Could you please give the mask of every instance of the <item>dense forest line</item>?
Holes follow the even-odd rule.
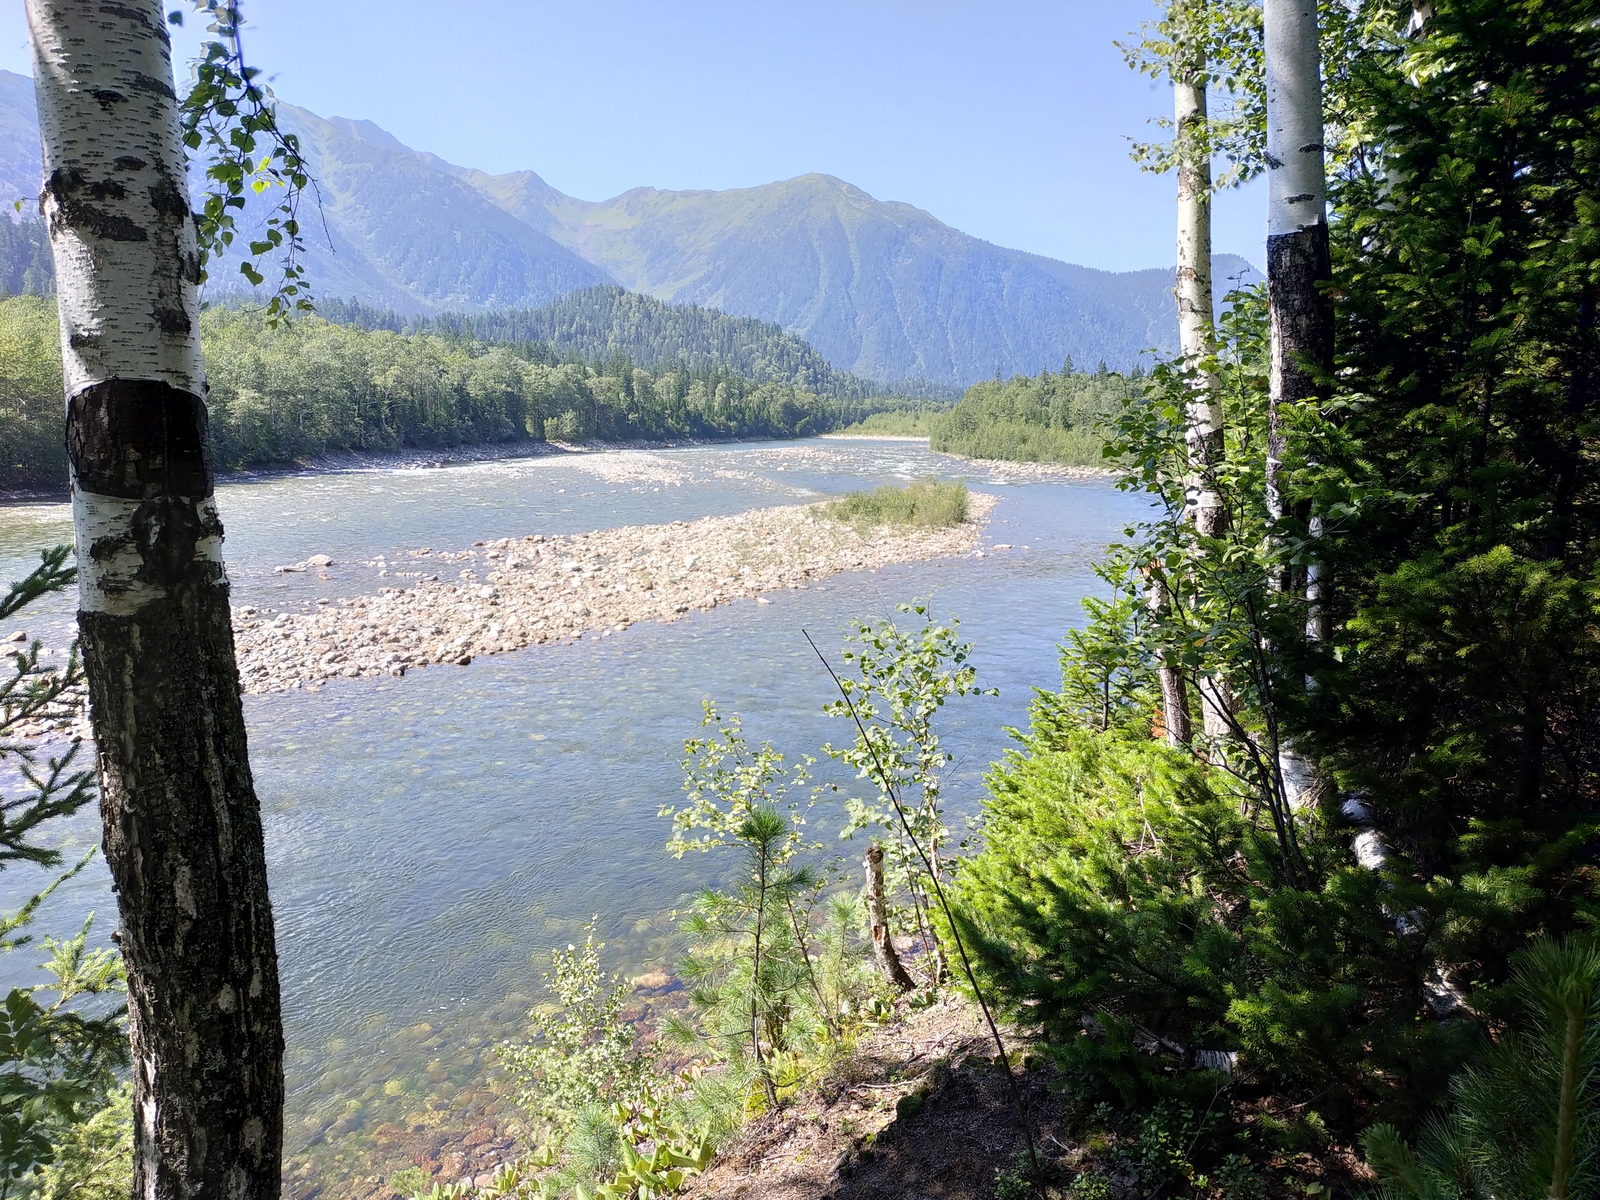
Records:
[[[369,330],[430,334],[447,338],[514,346],[522,357],[545,363],[609,361],[621,355],[641,367],[691,373],[722,369],[758,383],[789,384],[818,395],[846,399],[866,399],[887,394],[932,400],[954,400],[958,389],[918,380],[884,385],[833,368],[813,346],[775,324],[692,305],[672,305],[613,285],[579,290],[541,308],[406,316],[357,302],[329,298],[318,303],[318,314],[330,321]]]
[[[209,379],[210,435],[215,466],[221,470],[289,463],[332,452],[383,451],[548,439],[563,442],[798,437],[836,429],[905,399],[817,394],[793,383],[755,381],[702,358],[695,366],[671,358],[646,369],[619,351],[604,361],[552,361],[541,342],[486,343],[458,333],[402,332],[340,324],[312,315],[273,328],[256,308],[211,308],[202,315],[201,332]],[[59,339],[53,301],[24,294],[0,303],[0,488],[59,488],[66,482],[61,420]]]
[[[1076,372],[1070,357],[1059,372],[984,381],[970,387],[953,407],[898,408],[875,413],[852,426],[847,432],[883,436],[928,437],[933,450],[980,459],[1104,467],[1106,434],[1128,404],[1143,393],[1148,379],[1139,367],[1126,375],[1108,371],[1103,363],[1092,373]]]
[[[54,269],[44,225],[39,221],[16,221],[0,218],[0,295],[54,295]]]
[[[934,450],[977,458],[1096,466],[1103,465],[1104,430],[1143,389],[1143,373],[1136,368],[1129,376],[1107,371],[1103,362],[1094,373],[1076,372],[1069,358],[1060,372],[981,382],[968,388],[959,403],[946,412],[933,415],[929,423],[930,445]]]
[[[961,393],[953,386],[912,379],[886,385],[836,369],[810,344],[773,323],[688,304],[670,304],[613,285],[580,289],[540,308],[407,315],[352,299],[318,297],[316,313],[327,321],[369,331],[433,335],[452,341],[510,345],[521,358],[550,365],[614,360],[619,355],[646,369],[662,368],[677,373],[702,373],[723,370],[756,383],[788,384],[815,395],[858,400],[890,395],[934,401],[953,400]],[[43,222],[31,220],[0,222],[0,295],[54,295],[54,272]],[[206,290],[215,306],[250,306],[252,297],[230,291],[227,280]]]

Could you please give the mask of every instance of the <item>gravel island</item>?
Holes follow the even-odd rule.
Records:
[[[538,535],[496,540],[454,552],[419,547],[390,563],[397,577],[425,576],[412,587],[381,587],[378,595],[319,602],[315,612],[272,612],[247,606],[234,609],[234,623],[241,678],[245,692],[282,692],[338,678],[379,677],[437,664],[469,664],[473,657],[620,631],[641,620],[673,621],[687,613],[772,591],[797,588],[839,572],[978,552],[979,532],[998,499],[973,493],[967,522],[947,529],[884,527],[863,530],[825,516],[817,505],[783,506],[687,522],[629,527],[562,537]]]

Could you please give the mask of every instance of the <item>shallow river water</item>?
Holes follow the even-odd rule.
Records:
[[[852,618],[891,615],[896,602],[930,597],[935,613],[959,615],[982,681],[1001,696],[953,703],[943,729],[957,757],[949,793],[956,814],[975,813],[986,765],[1006,749],[1005,727],[1024,724],[1032,687],[1057,683],[1056,646],[1081,617],[1080,599],[1098,589],[1090,565],[1142,507],[1103,480],[1014,482],[909,442],[823,440],[520,459],[446,467],[277,476],[219,487],[235,601],[288,609],[401,581],[376,572],[408,548],[461,549],[480,539],[670,521],[808,499],[933,473],[1002,497],[982,544],[1014,547],[974,557],[835,576],[815,585],[617,634],[413,672],[400,679],[339,681],[317,691],[246,697],[252,761],[263,809],[282,968],[288,1053],[288,1152],[327,1159],[335,1142],[483,1079],[493,1041],[513,1029],[538,990],[539,959],[596,916],[612,967],[633,972],[671,964],[671,910],[717,870],[714,862],[667,857],[658,805],[678,797],[682,740],[695,731],[703,698],[744,716],[748,733],[797,756],[847,732],[820,712],[831,686],[800,634],[803,628],[834,654]],[[18,578],[41,547],[71,538],[65,504],[0,507],[0,578]],[[115,909],[99,861],[52,898],[36,928],[65,933],[94,909],[102,942]],[[59,647],[70,637],[70,598],[29,617],[28,631]],[[40,880],[16,867],[0,878],[0,904],[11,910]],[[272,570],[320,552],[337,560],[325,578]],[[38,955],[0,955],[0,981],[18,983]],[[98,838],[98,816],[83,814],[68,839],[85,847]]]

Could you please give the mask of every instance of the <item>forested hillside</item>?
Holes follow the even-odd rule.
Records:
[[[36,220],[13,221],[0,219],[0,295],[51,295],[54,291],[54,269],[43,223]]]
[[[691,372],[722,370],[756,382],[789,384],[819,395],[858,399],[892,393],[954,399],[955,390],[934,385],[885,387],[835,369],[811,346],[773,324],[690,305],[672,305],[616,287],[600,287],[572,293],[542,308],[405,317],[361,303],[334,299],[319,303],[318,314],[331,321],[363,328],[413,333],[421,332],[524,347],[523,354],[555,360],[608,361],[620,355],[643,367],[667,366]]]
[[[913,205],[881,201],[833,175],[811,174],[758,187],[712,192],[639,188],[598,204],[571,200],[528,172],[499,178],[472,172],[462,176],[508,210],[603,268],[626,287],[677,303],[694,303],[773,321],[807,340],[839,368],[882,381],[921,378],[959,386],[1000,374],[1034,373],[1068,357],[1131,369],[1147,351],[1170,349],[1175,312],[1169,269],[1103,272],[992,245],[951,228]],[[1242,259],[1219,255],[1219,273],[1238,276],[1251,269]]]
[[[898,401],[855,394],[821,395],[790,382],[759,381],[704,361],[696,366],[666,359],[646,369],[618,350],[596,362],[553,356],[543,342],[491,344],[456,333],[403,333],[304,317],[273,329],[258,310],[220,307],[205,311],[200,326],[209,379],[210,434],[215,465],[221,469],[284,464],[335,451],[378,451],[548,439],[566,441],[799,436],[831,430]],[[61,362],[53,301],[19,296],[0,302],[0,443],[7,457],[0,467],[0,488],[61,488],[66,480],[61,430]]]
[[[1064,463],[1083,466],[1102,466],[1107,427],[1144,388],[1144,376],[1137,369],[1128,376],[1107,371],[1103,365],[1094,373],[1076,373],[1069,359],[1060,372],[982,382],[971,386],[953,409],[933,416],[929,427],[931,449],[983,459]]]

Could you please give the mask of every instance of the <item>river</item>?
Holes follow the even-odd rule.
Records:
[[[852,618],[891,616],[896,602],[930,597],[935,613],[960,615],[982,682],[1001,696],[952,703],[943,730],[957,757],[948,794],[957,820],[976,812],[985,767],[1007,747],[1006,727],[1024,724],[1032,687],[1057,684],[1056,645],[1082,617],[1080,599],[1099,590],[1091,564],[1143,507],[1104,480],[1021,481],[930,452],[918,442],[831,439],[493,461],[453,466],[283,475],[225,483],[217,489],[236,604],[303,609],[319,598],[370,593],[391,582],[376,573],[409,548],[460,549],[487,538],[572,532],[728,513],[937,473],[1002,497],[983,542],[1013,546],[987,555],[836,576],[814,586],[601,638],[481,658],[466,668],[430,668],[395,679],[332,682],[320,691],[245,697],[252,759],[263,811],[282,966],[288,1060],[287,1154],[295,1179],[353,1172],[372,1154],[362,1134],[439,1096],[478,1096],[494,1039],[512,1030],[539,990],[534,956],[573,939],[592,915],[608,944],[608,966],[631,971],[670,966],[673,909],[716,870],[714,862],[666,857],[658,806],[678,796],[682,740],[695,730],[703,698],[744,715],[748,733],[797,756],[848,734],[821,711],[830,685],[800,634],[804,628],[835,654]],[[16,579],[41,547],[71,538],[66,505],[0,507],[0,576]],[[115,907],[99,860],[50,900],[36,928],[68,933],[93,909],[102,942]],[[60,647],[70,636],[71,599],[61,598],[18,625]],[[0,903],[12,910],[41,878],[16,866],[0,882]],[[273,570],[321,552],[336,560],[326,577]],[[38,955],[29,949],[0,957],[5,982],[20,982]],[[66,833],[69,849],[97,839],[98,816],[85,812]]]

